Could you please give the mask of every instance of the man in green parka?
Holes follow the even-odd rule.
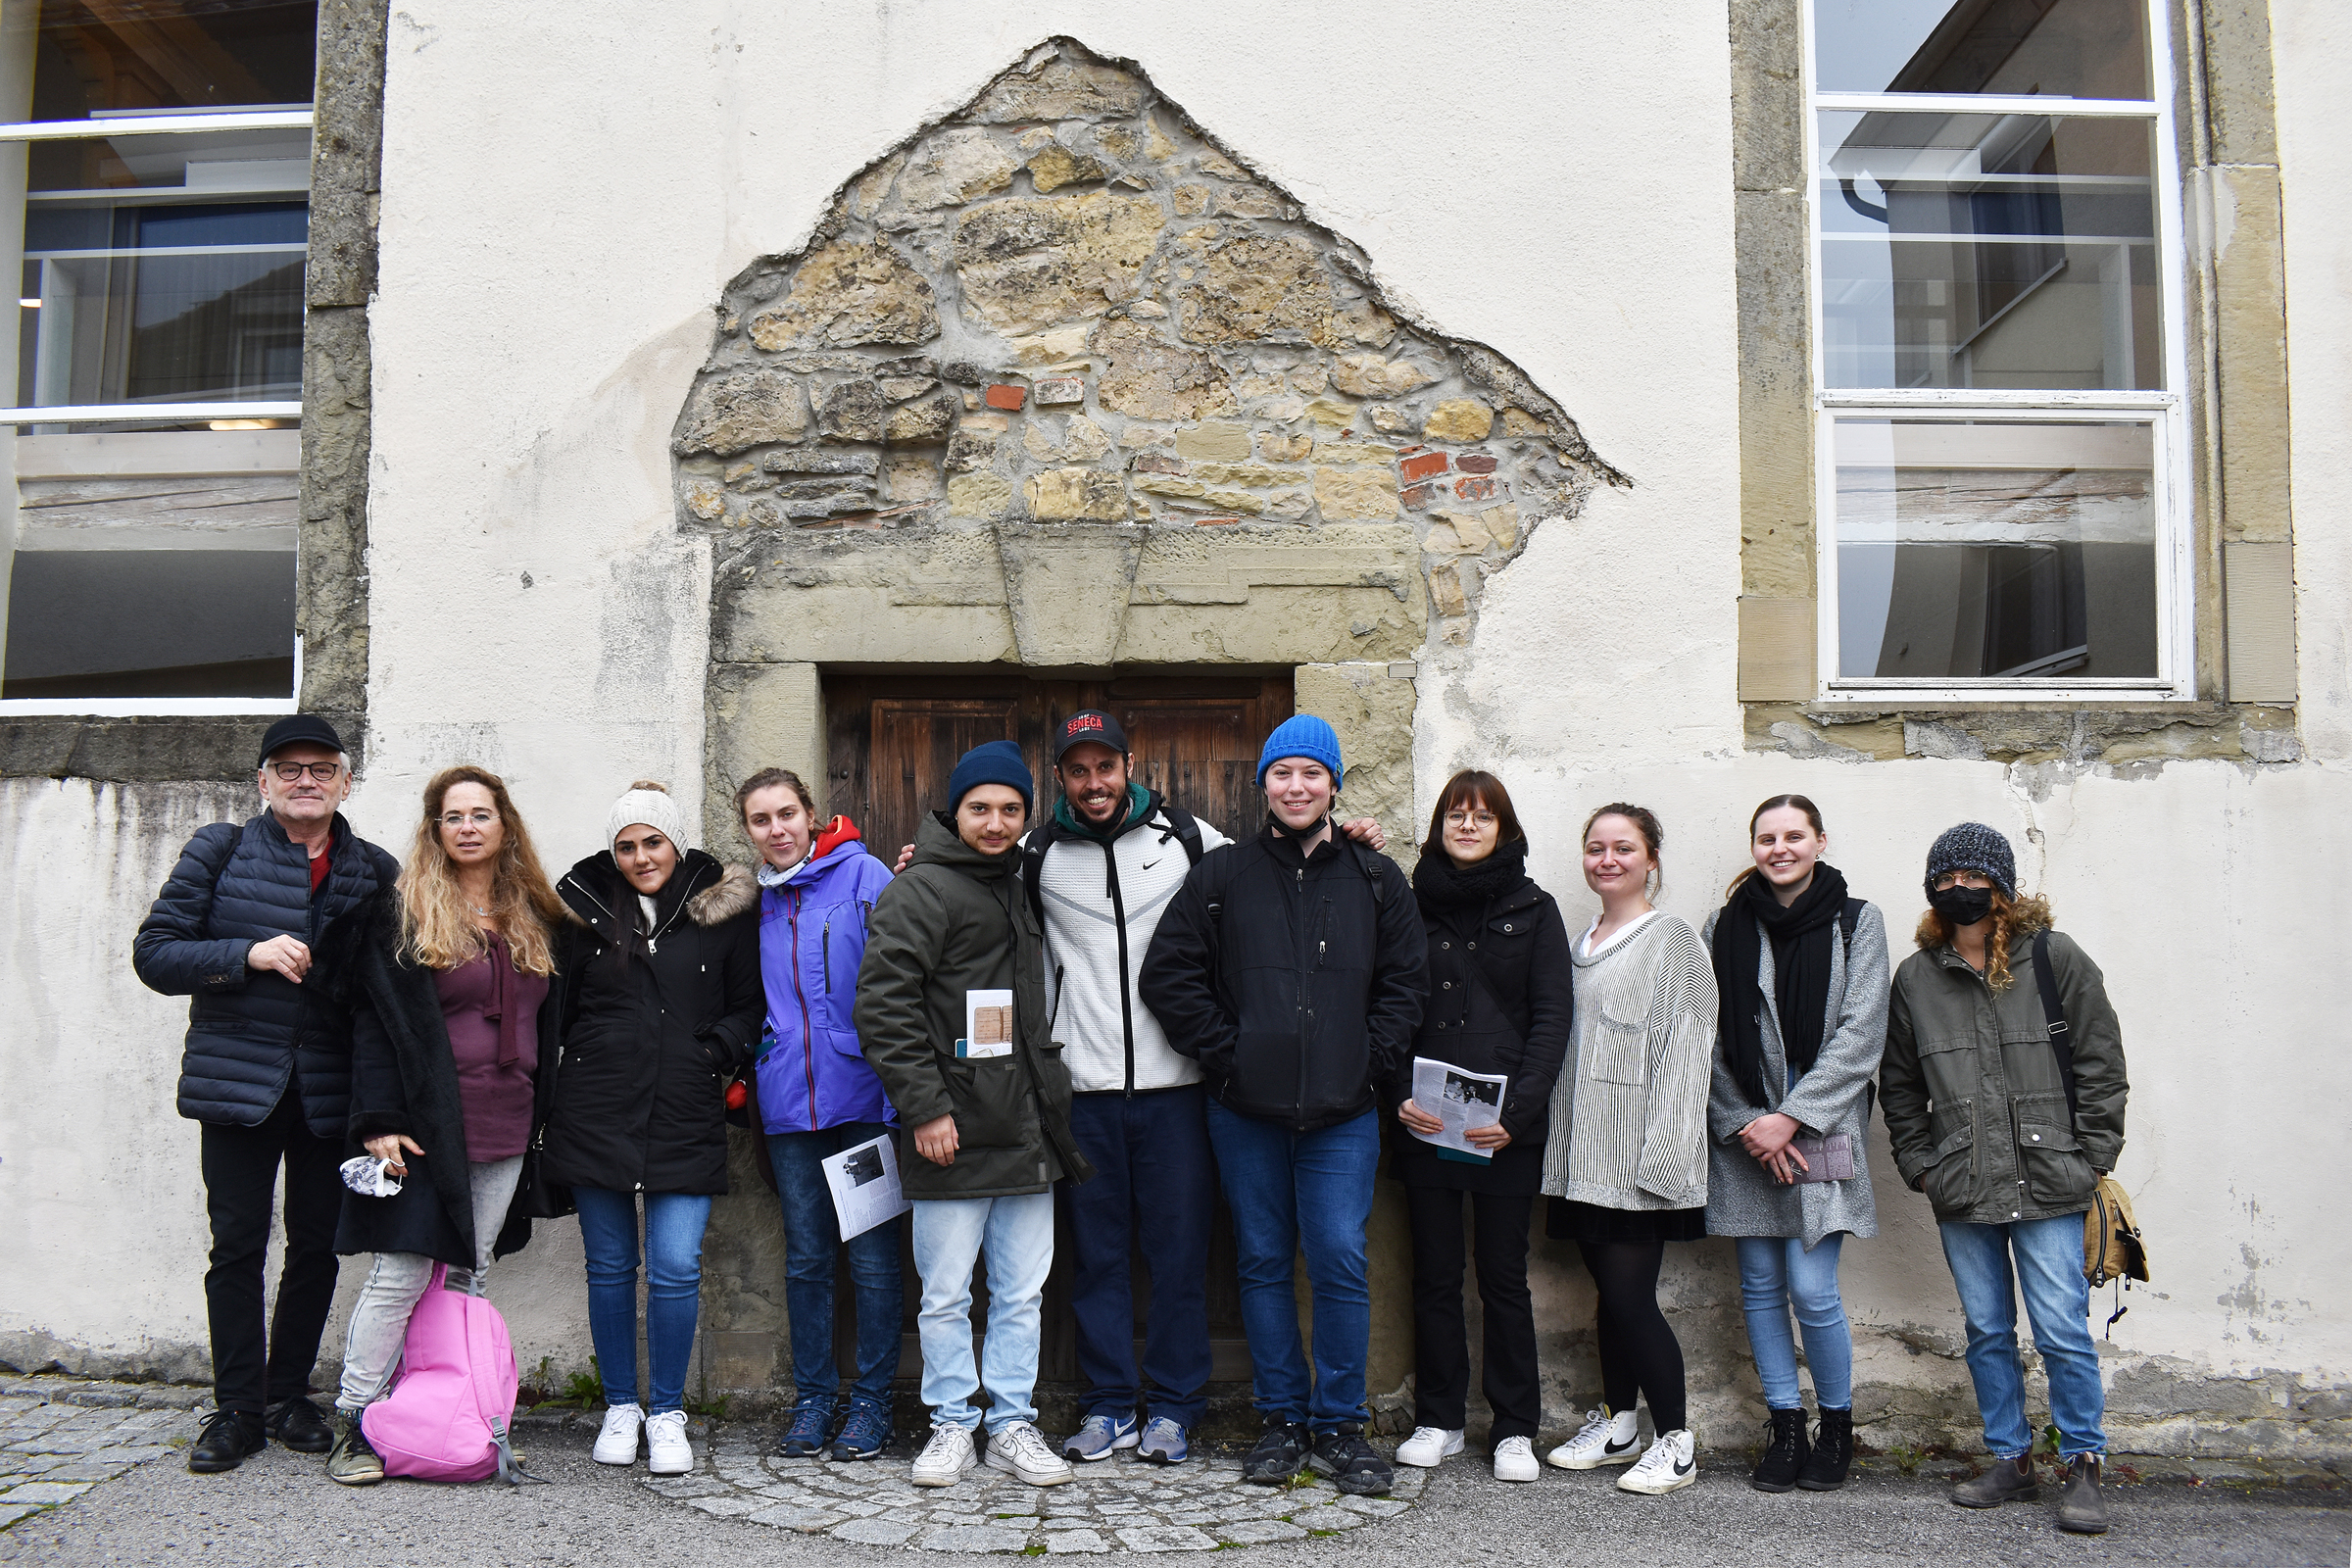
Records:
[[[1034,1426],[1044,1284],[1054,1258],[1054,1182],[1064,1175],[1081,1182],[1093,1174],[1069,1134],[1070,1079],[1053,1040],[1045,998],[1041,929],[1017,879],[1018,846],[1034,800],[1032,776],[1015,743],[998,740],[968,751],[950,775],[949,808],[919,822],[911,866],[883,891],[872,911],[855,1013],[858,1039],[909,1136],[914,1157],[902,1160],[921,1298],[922,1398],[933,1410],[933,1432],[910,1476],[916,1486],[950,1487],[977,1461],[973,1437],[983,1418],[972,1398],[984,1385],[990,1396],[986,1462],[1040,1487],[1069,1481],[1074,1472]],[[970,1318],[972,1273],[986,1254],[990,1301],[982,1361],[975,1367]]]

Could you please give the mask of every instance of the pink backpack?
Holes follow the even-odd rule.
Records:
[[[496,1475],[512,1484],[526,1479],[514,1462],[509,1434],[519,1383],[508,1330],[498,1310],[483,1297],[447,1287],[447,1264],[435,1264],[429,1286],[409,1319],[401,1366],[389,1395],[367,1408],[361,1419],[366,1438],[383,1459],[385,1475],[434,1481],[474,1482]]]

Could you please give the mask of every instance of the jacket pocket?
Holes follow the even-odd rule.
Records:
[[[1978,1183],[1972,1102],[1963,1101],[1954,1106],[1961,1124],[1937,1143],[1934,1162],[1922,1175],[1922,1191],[1929,1197],[1937,1219],[1964,1219],[1976,1201]]]
[[[2013,1096],[2012,1110],[2016,1146],[2031,1199],[2037,1204],[2087,1207],[2097,1179],[2074,1135],[2063,1092]]]
[[[1594,1025],[1584,1065],[1592,1077],[1599,1081],[1640,1087],[1646,1081],[1647,1012],[1629,1021],[1615,1016],[1604,1004],[1593,1007]]]
[[[1250,1106],[1287,1109],[1296,1106],[1301,1095],[1299,1045],[1296,1034],[1253,1031],[1244,1033],[1237,1045],[1230,1070],[1232,1099]]]
[[[947,1060],[944,1068],[952,1097],[959,1146],[977,1149],[1021,1149],[1029,1143],[1030,1107],[1025,1072],[1016,1054],[996,1057]]]

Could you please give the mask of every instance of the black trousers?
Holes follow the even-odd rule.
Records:
[[[1491,1441],[1537,1435],[1541,1413],[1537,1341],[1526,1271],[1533,1199],[1410,1185],[1405,1188],[1412,1241],[1416,1374],[1416,1424],[1454,1431],[1464,1427],[1469,1371],[1464,1303],[1464,1197],[1471,1208],[1470,1234],[1483,1311],[1482,1387],[1494,1414]]]
[[[339,1263],[332,1247],[342,1200],[339,1143],[314,1136],[303,1119],[299,1086],[291,1082],[268,1117],[256,1127],[202,1124],[200,1156],[213,1241],[205,1283],[218,1409],[259,1414],[270,1404],[307,1393],[335,1290]],[[265,1331],[265,1262],[280,1162],[285,1170],[284,1216],[287,1241],[273,1315]]]

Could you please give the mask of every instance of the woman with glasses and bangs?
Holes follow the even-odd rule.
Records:
[[[1494,1416],[1489,1439],[1497,1480],[1531,1483],[1541,1473],[1531,1446],[1542,1416],[1536,1336],[1526,1270],[1532,1206],[1542,1185],[1550,1098],[1570,1030],[1572,972],[1568,932],[1558,903],[1527,875],[1528,842],[1502,782],[1489,771],[1465,770],[1449,779],[1435,808],[1412,879],[1428,939],[1430,999],[1415,1044],[1415,1054],[1481,1074],[1504,1076],[1499,1121],[1465,1133],[1479,1154],[1467,1156],[1413,1138],[1397,1141],[1392,1170],[1405,1184],[1413,1244],[1417,1429],[1397,1450],[1398,1462],[1431,1467],[1462,1449],[1469,1369],[1462,1289],[1465,1199],[1469,1207],[1484,1323],[1483,1387]],[[1437,1113],[1406,1098],[1396,1117],[1411,1133],[1436,1135],[1444,1126]]]

